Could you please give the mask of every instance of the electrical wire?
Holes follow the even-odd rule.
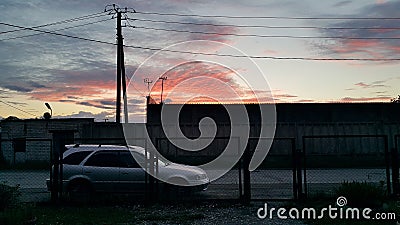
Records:
[[[0,101],[1,102],[6,105],[22,112],[26,114],[28,114],[35,117],[38,116],[34,114],[19,108],[12,105],[1,100]]]
[[[204,23],[200,23],[188,22],[157,20],[147,19],[133,18],[135,19],[128,18],[128,20],[133,21],[137,21],[154,23],[175,24],[185,25],[206,26],[224,27],[247,28],[257,28],[280,29],[310,29],[333,30],[386,30],[399,30],[400,28],[400,27],[332,27],[310,26],[279,26],[257,25],[244,25],[226,24]]]
[[[356,37],[334,36],[303,36],[281,35],[270,35],[248,34],[240,34],[230,33],[208,32],[197,31],[181,30],[172,29],[156,28],[152,27],[134,26],[129,26],[129,27],[149,30],[164,31],[168,32],[189,33],[197,34],[216,35],[228,36],[245,37],[271,38],[280,38],[301,39],[339,39],[360,40],[400,40],[400,37]]]
[[[226,54],[208,53],[200,52],[182,51],[166,49],[153,47],[148,47],[128,45],[124,45],[124,47],[153,51],[161,51],[175,53],[190,54],[195,55],[218,56],[224,57],[243,58],[262,59],[285,60],[295,60],[318,61],[400,61],[400,58],[324,58],[302,57],[285,57],[263,56],[252,56],[240,55]],[[50,31],[47,31],[20,26],[2,22],[0,22],[0,25],[4,25],[17,28],[26,28],[26,29],[44,33],[49,34],[71,38],[87,41],[103,44],[112,45],[117,45],[114,43],[92,39],[75,36],[58,33]]]
[[[85,26],[99,23],[111,20],[111,18],[106,19],[102,20],[101,20],[88,23],[72,26],[59,29],[53,30],[52,32],[60,31],[74,28],[81,27]],[[17,39],[29,37],[40,35],[44,34],[45,33],[38,31],[34,31],[39,33],[27,35],[20,36],[7,38],[3,39],[0,39],[0,41],[12,40]]]
[[[58,25],[60,24],[74,22],[83,20],[96,18],[107,15],[105,12],[99,12],[97,13],[91,14],[84,16],[73,18],[56,22],[30,27],[29,28],[35,29],[36,28],[40,28],[48,26]],[[26,27],[24,28],[18,29],[1,32],[0,33],[0,34],[4,34],[9,33],[21,31],[28,29],[28,27]]]
[[[263,56],[252,56],[242,55],[224,54],[210,53],[198,52],[184,51],[164,49],[160,48],[148,47],[139,46],[125,45],[125,47],[145,50],[154,51],[161,51],[173,53],[177,53],[197,55],[214,56],[226,57],[241,58],[261,59],[284,60],[294,60],[317,61],[400,61],[400,58],[325,58],[303,57],[285,57]]]
[[[151,12],[146,12],[136,11],[135,13],[139,14],[148,15],[170,16],[185,17],[190,17],[211,18],[218,18],[239,19],[276,19],[297,20],[400,20],[400,18],[398,17],[297,17],[275,16],[238,16],[216,15],[210,15],[188,14],[169,13]]]
[[[87,38],[86,38],[70,35],[58,33],[51,31],[40,30],[38,29],[27,27],[20,26],[7,23],[1,22],[0,21],[0,25],[10,26],[11,27],[25,29],[34,31],[43,33],[55,35],[60,36],[77,39],[82,40],[99,43],[111,45],[115,45],[115,43],[114,43],[103,41]],[[1,39],[0,41],[2,41]]]

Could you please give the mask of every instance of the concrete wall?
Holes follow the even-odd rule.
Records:
[[[315,162],[340,161],[345,164],[352,163],[356,160],[366,164],[376,161],[383,162],[385,140],[379,137],[324,138],[305,139],[303,144],[303,136],[324,135],[384,135],[388,140],[388,149],[394,148],[396,142],[395,135],[400,134],[400,104],[389,103],[343,104],[276,104],[277,121],[276,125],[275,140],[269,153],[268,158],[275,158],[290,164],[290,160],[292,148],[290,138],[294,139],[294,148],[303,150],[304,146],[309,157],[314,157]],[[93,119],[66,119],[36,120],[2,121],[1,152],[8,163],[34,161],[48,161],[50,156],[51,138],[50,130],[76,130],[74,137],[76,143],[107,144],[125,144],[125,138],[128,138],[128,144],[146,147],[157,146],[161,152],[174,160],[185,162],[200,160],[206,161],[218,155],[226,145],[231,133],[231,127],[229,117],[223,105],[185,105],[182,109],[179,119],[179,125],[172,121],[165,121],[167,128],[175,132],[180,129],[186,136],[194,138],[200,134],[199,123],[202,118],[209,117],[214,120],[217,125],[217,137],[205,151],[191,153],[178,150],[166,140],[165,134],[160,125],[160,117],[161,105],[148,105],[148,124],[132,124],[125,128],[127,136],[125,137],[121,124],[109,123],[95,123]],[[242,148],[248,141],[252,147],[257,144],[260,131],[261,117],[259,105],[250,104],[245,106],[249,115],[250,137],[243,140],[233,140]],[[12,141],[17,138],[26,138],[26,151],[14,153]],[[175,105],[164,105],[164,107],[178,107]],[[271,105],[260,105],[270,109]]]
[[[48,131],[55,130],[75,130],[74,138],[78,139],[80,138],[85,124],[89,124],[95,121],[92,119],[75,119],[59,119],[43,120],[39,119],[19,120],[13,120],[9,121],[5,120],[1,121],[2,132],[1,139],[1,153],[8,164],[32,162],[48,162],[50,159],[50,154],[52,134]],[[25,151],[21,152],[14,148],[14,141],[19,139],[25,140]]]
[[[387,150],[394,148],[396,141],[395,136],[400,134],[400,104],[390,103],[369,103],[365,104],[336,103],[332,104],[276,104],[276,122],[275,140],[267,158],[286,161],[289,166],[292,148],[290,138],[294,139],[295,149],[305,150],[309,166],[318,166],[325,165],[330,167],[339,161],[342,166],[348,165],[379,166],[384,165],[385,155],[385,142],[387,137]],[[183,106],[179,116],[180,128],[187,137],[196,137],[200,136],[199,127],[199,121],[206,116],[213,119],[217,125],[217,137],[229,139],[231,132],[230,119],[227,112],[232,105],[227,105],[228,110],[222,105],[212,105],[195,104]],[[155,144],[157,138],[166,139],[165,133],[160,128],[160,117],[161,107],[172,107],[179,108],[179,105],[148,105],[148,119],[147,117],[149,131]],[[246,105],[246,109],[249,116],[250,136],[256,138],[249,140],[252,150],[257,143],[260,132],[261,117],[259,105]],[[160,151],[175,157],[180,155],[184,158],[187,154],[175,148],[169,143],[165,142],[164,151],[160,145]],[[210,152],[214,152],[217,156],[224,146],[216,149],[215,145],[204,151],[196,153],[200,156],[208,156]],[[172,130],[178,129],[178,125],[163,120],[165,126]],[[326,137],[302,138],[306,136],[322,136],[340,135],[349,137]],[[264,109],[270,109],[272,105],[260,105]],[[356,137],[352,137],[348,135],[361,135]],[[245,139],[239,143],[247,143]],[[263,118],[264,122],[270,118]]]

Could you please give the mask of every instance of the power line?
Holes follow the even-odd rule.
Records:
[[[396,30],[400,29],[400,27],[332,27],[310,26],[279,26],[257,25],[246,25],[226,24],[204,23],[185,22],[175,21],[156,20],[148,19],[142,19],[136,18],[132,19],[128,18],[128,20],[134,21],[138,21],[154,23],[175,24],[185,25],[206,26],[225,27],[248,28],[257,28],[280,29],[311,29],[334,30],[387,30]]]
[[[40,28],[48,26],[51,26],[60,24],[74,22],[82,20],[91,19],[107,15],[105,12],[101,12],[97,13],[91,14],[88,15],[74,18],[60,21],[56,22],[50,23],[45,24],[31,27],[26,27],[18,29],[8,31],[0,32],[0,34],[3,34],[15,32],[26,30],[32,28],[30,29]]]
[[[0,25],[3,25],[12,27],[17,28],[21,28],[38,32],[55,35],[60,36],[77,39],[82,40],[99,43],[111,45],[115,45],[114,43],[103,41],[92,39],[75,36],[64,34],[54,32],[50,31],[41,30],[28,27],[25,27],[11,24],[2,22],[0,22]]]
[[[248,56],[244,55],[222,54],[212,53],[196,52],[186,51],[172,50],[159,48],[149,47],[135,46],[125,45],[125,47],[145,50],[154,51],[161,51],[175,53],[190,54],[194,55],[217,56],[225,57],[242,58],[261,59],[284,60],[294,60],[317,61],[400,61],[400,58],[325,58],[303,57],[285,57],[263,56]]]
[[[188,14],[169,13],[151,12],[144,12],[136,11],[137,14],[150,15],[168,16],[189,17],[213,18],[218,18],[239,19],[276,19],[297,20],[400,20],[400,18],[398,17],[298,17],[276,16],[239,16],[217,15],[210,15]]]
[[[99,23],[111,20],[110,18],[106,19],[105,19],[88,23],[72,26],[59,29],[57,29],[50,32],[53,32],[60,31],[74,28],[81,27],[85,26]],[[3,39],[0,39],[0,41],[12,40],[17,39],[29,37],[40,35],[44,34],[45,33],[38,31],[34,31],[39,33],[27,35],[20,36],[7,38]]]
[[[22,112],[26,114],[32,115],[32,116],[36,117],[36,115],[24,110],[14,106],[1,100],[0,101],[1,102],[6,105]]]
[[[295,60],[318,61],[400,61],[400,58],[325,58],[303,57],[285,57],[263,56],[252,56],[238,55],[228,54],[206,53],[200,52],[182,51],[165,49],[157,47],[148,47],[128,45],[124,45],[124,47],[153,51],[161,51],[175,53],[190,54],[195,55],[218,56],[224,57],[243,58],[261,59],[284,60]],[[86,38],[69,35],[48,31],[40,30],[38,29],[28,28],[16,25],[0,22],[0,25],[4,25],[13,27],[18,28],[24,28],[35,31],[44,33],[49,34],[71,38],[87,41],[103,44],[112,45],[117,45],[114,43]]]
[[[235,36],[238,37],[248,37],[269,38],[280,38],[301,39],[339,39],[360,40],[399,40],[400,38],[400,37],[356,37],[334,36],[304,36],[282,35],[270,35],[248,34],[240,34],[230,33],[208,32],[197,31],[181,30],[172,29],[156,28],[152,27],[134,26],[129,26],[129,27],[149,30],[153,30],[170,32],[187,33],[201,34],[212,35]]]

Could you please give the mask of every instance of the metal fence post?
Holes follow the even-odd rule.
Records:
[[[249,204],[250,204],[251,196],[251,186],[250,173],[249,166],[251,158],[251,154],[250,149],[247,145],[247,147],[245,150],[243,160],[243,169],[244,173],[243,175],[244,187],[243,192],[244,190],[242,202],[246,205]]]
[[[294,139],[291,140],[291,144],[292,150],[291,148],[292,158],[292,166],[293,184],[293,196],[294,200],[298,200],[298,192],[296,170],[297,172],[297,157],[295,145]]]
[[[53,165],[53,171],[49,174],[52,175],[50,180],[51,190],[51,201],[56,202],[62,198],[63,192],[63,154],[66,143],[67,145],[67,140],[72,138],[76,130],[50,130],[49,133],[52,133],[52,149],[51,147],[52,155],[52,160],[51,164]]]
[[[302,170],[302,162],[301,164],[302,158],[302,151],[299,149],[297,149],[296,152],[296,157],[295,155],[296,161],[296,167],[297,185],[297,196],[298,200],[302,200],[304,197],[303,190],[302,185],[303,187]]]
[[[58,201],[58,192],[59,184],[58,186],[59,174],[59,153],[57,145],[58,145],[57,141],[55,141],[55,136],[53,133],[52,147],[51,152],[52,158],[51,156],[52,162],[51,160],[52,169],[50,182],[51,192],[51,201],[54,203]]]
[[[390,171],[391,163],[389,150],[388,147],[388,137],[386,136],[384,136],[385,160],[386,173],[387,187],[388,195],[390,195],[392,194],[391,183],[390,178],[391,180]]]
[[[239,195],[239,199],[240,201],[243,197],[243,190],[242,186],[243,184],[242,171],[244,167],[242,164],[243,164],[243,155],[239,160],[237,164],[238,168],[238,177],[239,183],[238,181],[239,185],[238,187]],[[238,143],[238,149],[240,149],[240,143]],[[250,138],[249,141],[251,140]]]
[[[399,161],[398,155],[397,148],[392,148],[391,151],[391,158],[392,166],[391,164],[392,170],[392,180],[393,194],[394,196],[398,196],[399,194],[399,166],[398,159]]]

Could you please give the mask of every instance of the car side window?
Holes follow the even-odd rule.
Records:
[[[76,152],[71,154],[67,156],[63,159],[63,164],[74,165],[79,165],[82,161],[84,159],[91,153],[93,152],[91,151],[82,151],[80,152]]]
[[[89,166],[106,167],[119,167],[119,165],[118,152],[104,151],[99,151],[101,152],[97,152],[90,157],[85,163],[85,166]]]
[[[119,151],[120,167],[127,168],[140,168],[140,166],[133,157],[132,155],[133,154],[128,151],[121,151],[120,153]]]

